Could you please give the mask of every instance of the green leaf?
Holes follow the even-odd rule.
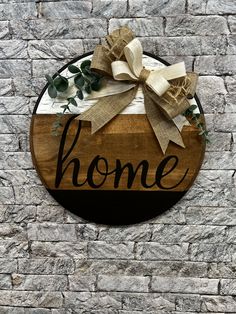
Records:
[[[83,87],[85,82],[84,79],[83,75],[81,73],[79,74],[74,78],[74,82],[76,86],[80,88]]]
[[[91,83],[91,89],[95,91],[96,91],[100,90],[101,86],[101,80],[97,80]]]
[[[62,76],[60,76],[55,79],[54,80],[54,86],[56,87],[57,91],[62,92],[66,91],[68,87],[69,83],[68,84],[68,79]]]
[[[80,71],[80,69],[76,66],[71,64],[71,65],[68,66],[68,70],[72,73],[79,73]]]
[[[91,85],[90,84],[86,84],[85,89],[85,90],[89,95],[91,93],[92,89],[91,90]]]
[[[198,107],[196,105],[192,105],[187,109],[191,112],[192,112]]]
[[[49,85],[48,89],[48,93],[51,98],[56,98],[57,96],[57,91],[54,85]]]
[[[185,116],[191,116],[192,114],[190,110],[189,112],[188,108],[183,114]]]
[[[64,108],[63,113],[67,112],[65,111],[67,110],[71,112],[70,108],[69,108],[68,104],[66,105],[62,105],[61,108]]]
[[[103,77],[98,73],[94,72],[90,70],[90,75],[93,76],[97,81],[97,79],[101,79]]]
[[[48,83],[52,85],[54,84],[53,81],[53,79],[50,75],[46,74],[45,76]]]
[[[86,66],[84,69],[84,73],[88,75],[92,78],[92,73],[89,66]]]
[[[69,98],[67,99],[69,103],[70,103],[75,106],[77,106],[77,103],[75,99],[71,97],[72,98]]]
[[[91,61],[90,60],[86,60],[82,62],[80,67],[82,72],[85,74],[89,73],[86,71],[90,70]]]
[[[79,89],[76,93],[77,97],[81,100],[83,100],[84,96],[83,98],[83,94],[82,90]]]

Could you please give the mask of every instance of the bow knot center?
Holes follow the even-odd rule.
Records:
[[[141,71],[138,80],[139,78],[139,82],[145,83],[147,79],[148,78],[151,71],[146,69],[143,67],[143,69]]]

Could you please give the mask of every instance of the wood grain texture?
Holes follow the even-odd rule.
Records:
[[[139,114],[119,115],[99,131],[92,135],[91,134],[90,122],[82,122],[81,132],[77,142],[73,149],[63,164],[63,170],[71,160],[75,158],[80,161],[80,167],[77,181],[82,182],[86,180],[88,168],[95,156],[99,155],[107,160],[109,173],[117,167],[117,160],[120,160],[122,166],[128,163],[132,164],[134,171],[142,160],[148,160],[149,167],[146,181],[149,186],[155,182],[156,170],[163,159],[169,156],[176,156],[178,159],[178,163],[175,169],[161,179],[163,186],[167,187],[171,187],[175,185],[181,180],[187,169],[189,169],[183,181],[176,187],[167,191],[174,191],[181,192],[189,189],[197,175],[203,159],[205,148],[205,143],[201,136],[198,135],[199,131],[193,126],[185,126],[182,132],[182,135],[186,148],[184,149],[171,142],[164,157],[162,152],[145,115]],[[54,114],[37,114],[32,117],[31,132],[31,148],[34,164],[42,181],[47,188],[52,190],[56,189],[55,184],[55,178],[57,170],[58,154],[61,139],[61,135],[57,136],[51,135],[51,129],[56,117]],[[92,188],[87,183],[80,187],[77,187],[72,184],[72,177],[75,163],[71,162],[63,176],[59,188],[63,190],[91,190]],[[103,184],[99,189],[106,190],[128,190],[127,185],[128,169],[125,169],[120,177],[119,183],[118,187],[114,188],[115,172],[107,176]],[[78,121],[74,120],[70,123],[66,137],[64,149],[64,155],[68,151],[72,144],[78,129]],[[156,185],[149,188],[142,187],[141,180],[142,169],[138,168],[132,186],[129,190],[144,191],[163,190]],[[93,180],[97,185],[105,178],[96,169],[93,173]],[[106,172],[105,162],[102,160],[98,163],[100,172]],[[165,174],[170,170],[174,163],[172,159],[166,166],[163,174]],[[62,122],[64,127],[72,116],[64,114]],[[204,121],[203,114],[201,119]]]

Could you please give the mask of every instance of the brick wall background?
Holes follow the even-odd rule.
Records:
[[[133,314],[228,313],[236,313],[236,189],[235,185],[236,157],[236,67],[236,0],[120,0],[46,1],[0,0],[0,187],[0,313],[23,314]],[[145,50],[161,56],[171,63],[184,59],[189,70],[193,69],[201,74],[198,91],[206,116],[208,128],[211,132],[211,143],[207,148],[206,157],[197,181],[187,195],[172,209],[159,217],[143,224],[122,228],[111,228],[87,223],[61,208],[47,193],[33,169],[29,149],[29,126],[33,107],[38,94],[45,83],[44,73],[53,73],[73,57],[92,50],[102,37],[112,29],[123,24],[130,25],[144,44]]]

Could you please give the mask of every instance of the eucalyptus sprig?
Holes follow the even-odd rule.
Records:
[[[59,134],[59,130],[63,125],[61,121],[62,119],[63,113],[57,113],[57,117],[55,121],[54,121],[52,126],[51,133],[54,136],[58,136]]]
[[[73,78],[73,84],[77,89],[76,93],[73,97],[65,98],[67,100],[67,104],[61,106],[64,114],[66,111],[70,111],[70,105],[77,106],[77,102],[75,98],[77,97],[81,100],[83,100],[84,96],[83,92],[86,91],[89,95],[93,90],[96,91],[100,90],[101,84],[102,76],[97,73],[93,72],[90,67],[91,65],[91,60],[86,60],[81,63],[80,68],[72,64],[68,66],[68,70],[72,75],[68,77],[63,76],[59,73],[56,73],[56,77],[54,79],[49,75],[45,75],[48,83],[48,93],[50,97],[54,99],[57,98],[58,94],[63,98],[63,94],[68,90],[69,86],[69,80]]]
[[[45,76],[47,80],[48,84],[47,90],[50,97],[56,99],[59,95],[63,100],[63,93],[66,93],[70,85],[69,80],[73,79],[73,84],[77,90],[74,96],[64,97],[64,100],[68,100],[66,104],[60,106],[63,110],[62,112],[57,114],[57,118],[54,122],[52,128],[52,135],[58,135],[59,129],[63,126],[61,122],[62,115],[67,112],[71,112],[71,106],[78,106],[76,99],[84,100],[84,91],[89,94],[93,91],[97,91],[101,88],[101,84],[102,76],[96,73],[91,70],[91,60],[86,60],[81,63],[80,68],[72,64],[68,66],[68,70],[72,75],[68,77],[63,76],[57,72],[55,79],[49,75]]]
[[[210,141],[208,137],[209,132],[206,130],[205,125],[205,124],[201,122],[199,118],[200,118],[200,114],[198,113],[194,113],[194,110],[198,107],[195,105],[191,105],[184,113],[183,115],[189,118],[190,118],[191,122],[192,120],[196,126],[199,130],[199,135],[203,137],[206,142],[207,143],[211,142]]]

